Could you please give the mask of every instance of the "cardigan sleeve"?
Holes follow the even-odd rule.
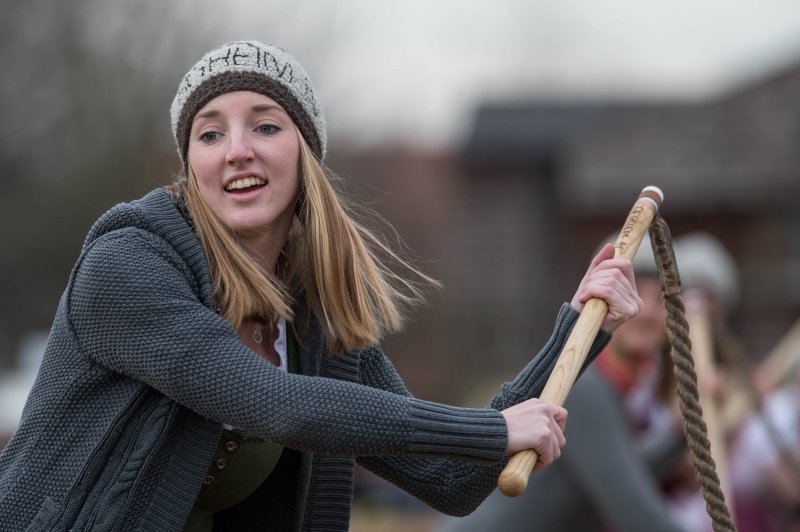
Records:
[[[87,244],[74,272],[66,295],[70,325],[82,356],[110,371],[144,383],[199,414],[220,423],[228,423],[288,447],[311,452],[348,455],[409,455],[447,457],[465,461],[496,462],[502,459],[507,437],[504,418],[495,410],[460,408],[431,403],[361,384],[326,378],[287,374],[266,361],[245,346],[227,321],[200,302],[194,278],[185,262],[165,240],[145,230],[130,227],[114,230]]]
[[[547,342],[538,353],[513,380],[503,385],[501,391],[491,402],[492,407],[502,410],[523,401],[540,395],[553,369],[580,314],[568,304],[564,302],[558,312],[553,332]],[[576,379],[586,370],[610,341],[612,335],[601,328],[592,344]]]
[[[470,464],[447,460],[376,456],[359,458],[359,464],[397,485],[441,512],[451,515],[463,516],[472,512],[494,490],[499,475],[507,460],[497,464]],[[512,381],[503,385],[499,394],[493,398],[487,409],[501,410],[530,398],[539,396],[576,321],[580,314],[565,303],[559,311],[553,333],[543,348]],[[410,395],[391,363],[378,347],[364,353],[362,360],[362,373],[365,383],[388,390],[398,394]],[[610,334],[600,330],[581,370],[585,370],[610,340]]]

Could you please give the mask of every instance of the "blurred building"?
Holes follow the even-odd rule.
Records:
[[[540,182],[538,190],[548,190],[551,196],[529,203],[534,208],[549,203],[554,214],[551,230],[564,247],[557,251],[561,259],[582,268],[586,254],[605,233],[618,227],[639,190],[650,183],[662,187],[666,197],[662,212],[674,235],[693,230],[706,231],[718,236],[738,261],[742,275],[742,298],[733,318],[753,357],[765,354],[800,314],[800,211],[794,204],[800,190],[800,64],[739,88],[713,101],[690,104],[635,105],[601,103],[494,105],[480,109],[464,153],[467,166],[472,169],[470,182],[486,182],[515,171],[518,180]]]
[[[642,187],[653,184],[663,188],[666,197],[662,212],[674,236],[693,230],[713,233],[729,248],[741,267],[741,302],[731,317],[753,359],[764,355],[800,314],[800,267],[800,209],[793,205],[800,191],[800,64],[705,102],[684,103],[524,102],[488,103],[478,109],[460,153],[386,149],[366,153],[337,151],[330,166],[362,179],[368,188],[393,191],[391,197],[380,198],[382,211],[423,257],[435,257],[438,262],[422,266],[447,284],[444,299],[434,298],[430,309],[417,315],[408,333],[389,341],[392,356],[413,387],[438,399],[452,399],[440,383],[464,390],[484,377],[515,370],[548,335],[557,304],[570,298],[599,240],[619,228]]]

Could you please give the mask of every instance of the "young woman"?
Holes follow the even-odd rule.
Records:
[[[567,411],[536,399],[585,300],[604,297],[611,310],[591,354],[597,355],[615,327],[636,313],[640,305],[629,261],[614,260],[610,245],[595,258],[571,303],[562,307],[549,343],[485,409],[458,408],[413,398],[378,345],[382,334],[400,329],[402,304],[420,298],[414,282],[392,273],[376,256],[399,260],[380,239],[354,221],[332,188],[321,164],[326,148],[325,122],[307,74],[291,56],[272,46],[253,41],[228,43],[208,53],[183,78],[171,109],[172,125],[185,173],[179,183],[110,210],[92,227],[59,305],[42,365],[18,430],[0,458],[0,530],[347,530],[355,460],[444,512],[461,515],[471,512],[492,490],[507,455],[527,447],[538,450],[542,467],[559,457]]]

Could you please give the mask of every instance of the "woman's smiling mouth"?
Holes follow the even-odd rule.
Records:
[[[249,191],[251,188],[264,186],[268,183],[260,178],[254,176],[237,179],[225,186],[226,192],[242,192]]]

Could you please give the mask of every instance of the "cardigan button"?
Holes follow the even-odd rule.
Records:
[[[224,469],[228,466],[228,462],[225,458],[221,458],[216,461],[216,465],[217,469],[223,470]]]
[[[239,446],[237,442],[232,440],[225,443],[225,450],[230,453],[237,451]]]
[[[210,487],[214,482],[215,480],[214,476],[208,475],[204,478],[203,483],[203,487],[206,488]]]

